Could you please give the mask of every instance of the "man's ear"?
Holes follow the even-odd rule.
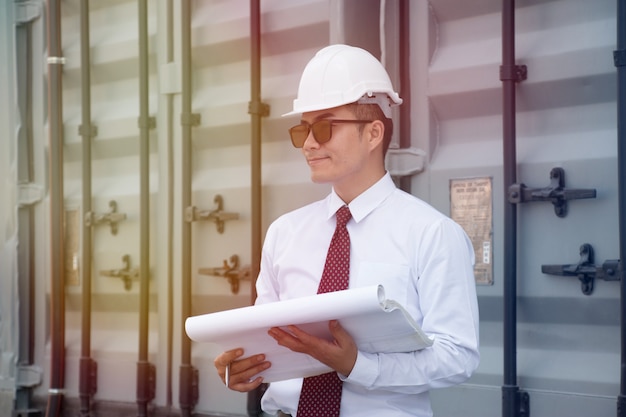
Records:
[[[378,146],[382,146],[385,128],[384,123],[380,120],[375,120],[370,123],[368,131],[368,139],[372,149]]]

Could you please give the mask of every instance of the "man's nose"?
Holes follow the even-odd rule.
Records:
[[[308,135],[303,144],[303,149],[306,148],[314,148],[319,147],[319,143],[315,138],[313,133],[313,129],[309,129]]]

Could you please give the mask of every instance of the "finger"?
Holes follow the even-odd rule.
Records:
[[[295,326],[289,326],[287,331],[281,328],[271,328],[267,333],[277,341],[279,345],[289,348],[289,349],[297,352],[306,353],[306,342],[308,334],[302,331]]]
[[[246,384],[251,382],[255,378],[259,376],[258,374],[269,368],[272,365],[268,362],[264,361],[252,367],[247,368],[241,372],[231,373],[229,382],[229,386],[236,386],[240,384]]]
[[[273,327],[268,330],[268,334],[280,343],[282,341],[287,341],[291,340],[295,342],[297,340],[292,333],[286,331],[282,328],[278,327]]]
[[[337,320],[332,320],[329,324],[329,329],[335,341],[335,345],[339,348],[338,355],[332,367],[343,375],[349,375],[353,368],[357,358],[358,353],[358,349],[352,337],[341,325]]]
[[[332,336],[331,340],[324,338],[318,337],[304,331],[300,328],[296,326],[288,326],[288,328],[291,333],[296,340],[303,349],[307,349],[309,351],[316,351],[332,349],[334,345],[337,346],[336,340],[334,340],[334,337],[331,331],[331,336]],[[329,329],[331,326],[331,322],[329,322]]]
[[[214,364],[216,368],[224,367],[243,355],[244,351],[240,348],[226,351],[216,357],[214,361]]]
[[[236,359],[242,357],[244,353],[243,349],[240,348],[225,352],[217,356],[214,361],[214,365],[220,378],[225,385],[229,386],[230,384],[231,376],[248,370],[262,363],[265,359],[265,355],[260,354],[241,359]],[[257,372],[252,371],[250,376],[256,374]],[[246,381],[250,378],[246,377]]]
[[[230,363],[230,371],[231,375],[239,374],[245,372],[249,370],[257,367],[265,361],[265,354],[258,354],[249,357],[234,361]]]
[[[234,349],[229,351],[224,352],[216,357],[214,360],[214,366],[216,369],[219,376],[225,384],[226,376],[226,367],[235,360],[243,355],[243,349]]]
[[[336,342],[337,345],[342,346],[349,346],[354,344],[353,338],[351,336],[341,325],[337,320],[331,320],[329,323],[329,329],[332,336]]]
[[[259,386],[263,381],[263,377],[258,375],[258,374],[271,367],[271,362],[263,361],[254,366],[247,368],[243,371],[235,373],[231,373],[228,383],[228,387],[237,391],[246,392]]]
[[[263,378],[262,377],[258,377],[251,381],[233,384],[229,386],[230,389],[235,391],[242,392],[248,392],[253,390],[260,386],[263,382]]]
[[[289,327],[288,325],[289,332],[285,332],[288,334],[292,334],[294,338],[303,342],[303,343],[307,343],[310,342],[315,339],[319,339],[317,337],[313,336],[299,328],[299,327],[294,325],[290,325]]]

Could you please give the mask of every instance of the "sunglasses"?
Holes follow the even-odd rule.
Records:
[[[362,124],[371,123],[371,120],[354,120],[332,119],[322,119],[311,124],[307,122],[304,122],[289,129],[291,140],[294,147],[298,148],[302,148],[310,132],[312,131],[313,136],[318,143],[322,144],[328,142],[332,136],[332,125],[340,123],[353,123]]]

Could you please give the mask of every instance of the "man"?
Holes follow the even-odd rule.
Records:
[[[289,130],[293,145],[302,149],[314,183],[332,183],[332,191],[328,197],[282,216],[270,226],[265,240],[257,286],[257,304],[279,301],[323,292],[320,283],[326,279],[325,261],[340,207],[347,206],[351,215],[346,226],[349,237],[349,288],[383,284],[387,297],[399,301],[434,342],[430,348],[406,353],[367,353],[359,351],[352,338],[336,320],[328,324],[334,341],[319,339],[294,326],[287,329],[272,328],[268,332],[280,345],[309,355],[333,369],[329,377],[340,382],[338,407],[341,416],[432,416],[428,390],[461,383],[468,378],[478,365],[478,313],[473,272],[474,255],[470,241],[460,226],[422,201],[396,188],[384,166],[384,159],[391,137],[391,106],[402,104],[381,63],[365,50],[344,45],[332,45],[319,51],[304,70],[292,114],[301,114],[301,123]],[[302,416],[322,416],[331,395],[316,387],[312,399],[304,400],[311,390],[302,388],[309,382],[297,379],[271,383],[262,400],[263,411]],[[228,365],[230,389],[243,392],[254,390],[264,381],[257,374],[271,366],[262,355],[247,357],[241,348],[220,354],[214,361],[219,374],[224,379]],[[302,401],[319,405],[318,411],[304,411]]]

